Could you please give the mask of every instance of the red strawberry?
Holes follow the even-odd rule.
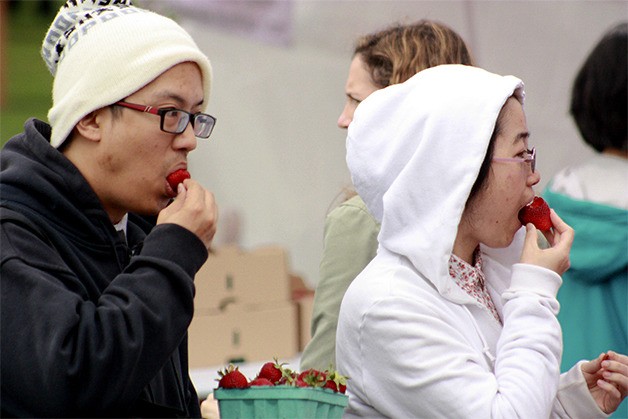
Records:
[[[258,377],[265,378],[275,384],[281,380],[284,375],[284,371],[283,366],[285,364],[279,364],[275,357],[275,362],[266,362],[261,368],[258,374]]]
[[[225,388],[248,388],[249,386],[248,379],[239,371],[238,367],[234,367],[231,363],[228,367],[223,371],[218,372],[220,376],[218,387]]]
[[[538,229],[542,231],[550,230],[552,225],[550,218],[550,209],[546,202],[541,197],[535,196],[532,202],[522,208],[519,212],[518,217],[521,223],[524,225],[531,223]]]
[[[309,369],[304,371],[299,374],[298,379],[303,381],[312,387],[323,387],[327,380],[327,376],[326,373],[315,369]]]
[[[336,392],[345,393],[346,391],[346,383],[347,377],[341,375],[336,371],[332,371],[328,376],[327,380],[324,385],[324,388],[328,388]]]
[[[306,382],[299,378],[298,377],[294,383],[294,385],[297,387],[309,387],[309,386]]]
[[[167,176],[167,181],[172,189],[175,193],[180,182],[181,184],[185,179],[189,179],[191,177],[189,172],[184,169],[180,169],[173,172]]]
[[[296,382],[298,378],[298,373],[295,372],[287,368],[284,368],[282,378],[275,384],[278,385],[294,385]]]
[[[335,382],[331,380],[327,380],[323,388],[327,388],[332,390],[336,392],[337,390],[338,392],[338,387],[336,383]]]
[[[249,386],[253,387],[254,386],[274,386],[273,382],[266,378],[262,377],[257,377],[249,383]]]

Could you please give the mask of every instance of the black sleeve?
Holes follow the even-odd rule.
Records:
[[[194,276],[207,257],[207,252],[201,241],[191,232],[174,224],[159,225],[146,237],[143,248],[131,261],[124,271],[112,279],[97,301],[87,300],[80,292],[82,278],[78,278],[64,263],[46,237],[27,224],[3,219],[0,231],[1,277],[0,325],[1,384],[3,410],[12,405],[18,413],[22,407],[33,416],[79,416],[88,412],[115,412],[130,404],[159,370],[184,338],[193,314]]]

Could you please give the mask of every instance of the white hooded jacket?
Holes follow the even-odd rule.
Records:
[[[344,417],[441,418],[490,418],[605,417],[591,397],[578,366],[560,378],[561,332],[556,317],[559,307],[555,297],[562,281],[559,275],[541,267],[518,263],[525,233],[523,227],[507,249],[481,248],[487,287],[502,320],[503,326],[482,305],[456,285],[447,268],[464,206],[484,160],[498,114],[508,98],[513,95],[523,104],[523,82],[512,76],[499,76],[477,68],[458,65],[444,65],[420,72],[406,82],[374,92],[358,107],[347,136],[347,161],[355,187],[374,217],[381,222],[378,255],[352,283],[342,302],[337,333],[336,353],[339,372],[348,376],[349,403]]]

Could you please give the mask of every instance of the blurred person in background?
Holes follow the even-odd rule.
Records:
[[[562,326],[565,348],[562,360],[562,370],[566,370],[577,361],[590,358],[609,348],[619,352],[628,352],[628,131],[627,127],[628,109],[628,23],[624,22],[613,27],[605,34],[590,53],[577,74],[572,87],[570,112],[583,139],[596,153],[587,161],[565,168],[551,179],[543,194],[546,200],[576,232],[571,255],[571,267],[564,275],[564,283],[557,296],[561,306],[558,318]],[[628,418],[628,404],[624,403],[615,416]]]
[[[24,132],[10,139],[0,152],[1,330],[1,409],[3,417],[200,417],[200,404],[188,371],[187,330],[193,315],[194,277],[207,258],[218,218],[213,194],[190,178],[176,185],[169,181],[170,175],[187,169],[187,155],[196,148],[198,138],[209,138],[216,119],[206,113],[211,83],[211,67],[208,59],[185,30],[171,19],[133,6],[129,0],[71,0],[60,8],[43,41],[42,56],[54,77],[52,107],[47,115],[51,124],[32,118],[25,122]],[[137,216],[156,217],[155,227]]]
[[[439,22],[428,20],[422,20],[406,25],[394,24],[382,30],[363,36],[357,40],[345,87],[346,102],[337,124],[342,129],[347,129],[352,120],[356,107],[374,91],[405,81],[420,71],[441,64],[457,64],[474,65],[473,59],[463,39],[449,27]],[[352,189],[345,200],[328,214],[325,222],[324,245],[313,309],[311,329],[312,338],[302,354],[301,369],[314,368],[324,370],[335,364],[335,349],[336,329],[340,304],[347,287],[377,253],[379,224],[369,213],[362,199]]]

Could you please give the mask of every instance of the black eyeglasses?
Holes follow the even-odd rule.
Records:
[[[536,160],[536,151],[534,146],[533,148],[525,151],[528,157],[514,158],[493,158],[492,161],[503,162],[518,162],[522,163],[525,162],[529,163],[533,174],[535,170]]]
[[[170,107],[166,108],[155,108],[150,106],[134,104],[122,101],[113,104],[123,107],[160,116],[160,129],[165,132],[173,134],[180,134],[184,132],[191,121],[195,136],[199,138],[206,139],[210,136],[216,123],[216,118],[208,114],[200,113],[193,114],[186,111]]]

